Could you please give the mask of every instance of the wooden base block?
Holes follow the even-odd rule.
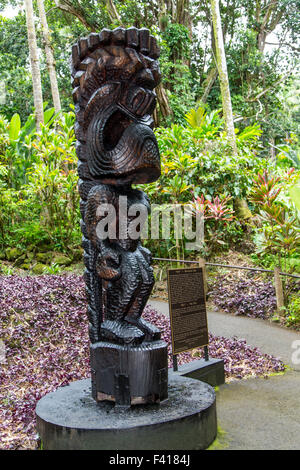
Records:
[[[135,404],[158,403],[168,398],[168,363],[167,346],[165,342],[160,340],[152,342],[145,342],[138,346],[133,347],[119,345],[107,342],[99,342],[91,345],[90,351],[91,355],[92,389],[92,396],[97,401],[107,400],[115,402],[117,406],[128,407]]]

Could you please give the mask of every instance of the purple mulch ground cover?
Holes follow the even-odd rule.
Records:
[[[89,344],[87,327],[86,304],[83,278],[76,275],[50,275],[21,277],[14,276],[0,276],[0,340],[4,343],[6,354],[5,362],[0,363],[0,449],[35,449],[37,445],[37,437],[35,429],[35,411],[36,402],[47,393],[71,382],[89,376]],[[256,348],[249,347],[244,340],[233,338],[229,339],[210,335],[209,353],[212,357],[224,359],[227,379],[239,379],[250,376],[265,376],[271,373],[283,371],[285,365],[278,359],[262,353]],[[171,352],[169,320],[152,308],[146,307],[143,317],[160,327],[163,332],[163,339],[168,343],[170,366],[172,361]],[[199,349],[179,355],[179,365],[188,362],[202,355],[203,350]]]

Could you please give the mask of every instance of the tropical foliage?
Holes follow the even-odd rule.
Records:
[[[23,269],[35,269],[36,273],[57,273],[75,259],[80,259],[79,197],[77,190],[77,164],[69,66],[69,58],[72,44],[80,37],[104,27],[148,27],[157,38],[161,49],[160,64],[163,79],[157,90],[158,105],[154,113],[155,129],[162,160],[162,176],[160,180],[147,186],[146,190],[154,204],[169,206],[175,203],[191,207],[195,216],[200,213],[204,218],[204,239],[200,252],[187,250],[185,237],[179,238],[173,221],[169,239],[144,241],[156,256],[184,258],[211,257],[230,248],[234,249],[246,244],[254,262],[272,270],[276,266],[294,273],[300,272],[299,239],[300,185],[299,181],[300,161],[299,133],[300,123],[299,61],[297,43],[299,32],[299,0],[280,0],[249,3],[244,0],[219,1],[235,130],[230,137],[220,89],[210,3],[184,0],[149,2],[134,0],[127,2],[116,0],[96,2],[89,0],[43,0],[50,33],[62,111],[55,115],[39,8],[33,3],[44,109],[41,130],[37,132],[33,111],[33,97],[25,10],[20,2],[13,0],[0,1],[0,60],[0,259],[5,260],[0,266],[1,273],[11,274],[11,263]]]
[[[0,164],[1,174],[0,199],[1,206],[0,223],[0,239],[3,248],[10,246],[26,246],[33,244],[48,243],[50,247],[65,251],[75,243],[79,243],[78,223],[79,213],[79,198],[77,190],[77,160],[75,152],[75,140],[73,127],[75,115],[71,112],[55,117],[53,109],[48,109],[45,113],[45,121],[40,134],[36,134],[33,116],[29,117],[25,125],[21,127],[19,115],[15,114],[9,123],[3,117],[0,121]]]

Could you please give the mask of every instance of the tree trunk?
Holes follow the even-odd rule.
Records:
[[[166,4],[164,0],[159,0],[158,3],[158,25],[161,32],[163,32],[165,31],[167,22],[166,23],[167,12],[167,8]]]
[[[289,2],[282,3],[277,0],[270,0],[268,4],[267,2],[262,9],[261,2],[256,2],[255,17],[258,32],[257,37],[257,47],[260,52],[263,53],[265,48],[266,40],[267,36],[275,29],[280,22],[282,18],[287,11]]]
[[[284,295],[282,282],[280,274],[280,268],[275,266],[274,271],[274,278],[275,288],[276,294],[277,308],[278,313],[282,313],[282,310],[284,306]]]
[[[43,39],[44,39],[46,59],[49,76],[50,80],[51,90],[55,112],[56,113],[61,112],[61,106],[59,92],[55,67],[55,61],[51,45],[51,37],[47,21],[44,4],[44,0],[37,0],[42,29]]]
[[[233,119],[231,99],[230,92],[225,53],[221,22],[219,6],[219,0],[211,0],[212,17],[216,50],[216,58],[220,84],[225,125],[230,144],[234,153],[237,153],[236,142]]]
[[[267,34],[265,31],[260,31],[257,36],[257,47],[260,52],[263,53],[265,48],[265,45]]]
[[[36,127],[38,132],[40,131],[40,125],[43,121],[43,101],[42,92],[41,77],[40,73],[38,52],[35,29],[33,9],[32,0],[25,0],[27,31],[28,38],[29,54],[31,69],[35,112]]]
[[[201,102],[205,104],[206,103],[211,90],[213,86],[218,75],[216,68],[212,68],[209,72],[207,77],[204,83],[204,87],[205,87],[203,94],[200,100]]]
[[[112,22],[117,21],[120,25],[121,23],[121,18],[113,1],[114,0],[106,0],[106,5],[107,11],[109,15]]]
[[[157,99],[163,119],[169,116],[172,116],[172,111],[169,105],[168,98],[166,94],[166,92],[162,84],[161,82],[156,88],[155,90],[157,95]]]
[[[270,151],[270,157],[272,161],[273,161],[275,165],[276,163],[276,155],[275,142],[274,137],[270,137],[269,139]]]
[[[176,23],[186,26],[189,31],[189,34],[191,40],[192,38],[192,19],[190,13],[190,0],[177,0],[176,3]]]

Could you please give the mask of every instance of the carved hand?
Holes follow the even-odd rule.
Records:
[[[114,251],[110,251],[104,254],[100,253],[98,256],[96,265],[96,269],[98,274],[100,278],[111,281],[119,279],[121,276],[120,258],[120,254]]]

